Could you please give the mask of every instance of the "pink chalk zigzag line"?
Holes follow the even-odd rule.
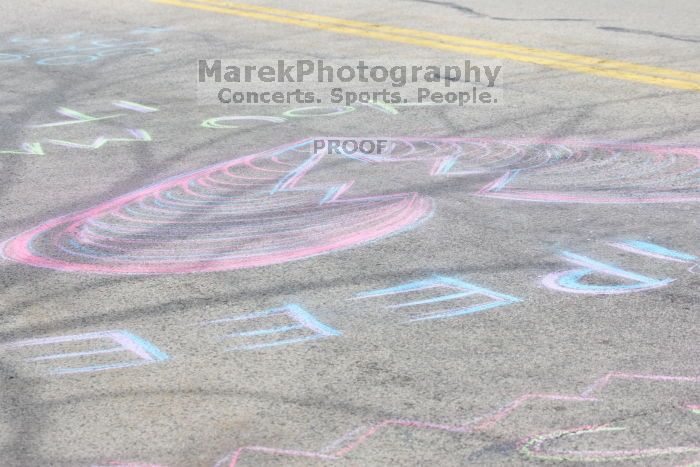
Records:
[[[595,402],[600,400],[592,395],[600,391],[616,379],[627,380],[642,380],[662,382],[685,382],[700,383],[700,376],[683,376],[651,375],[615,372],[611,372],[600,378],[577,395],[534,393],[524,394],[494,412],[463,425],[454,425],[425,422],[413,420],[390,419],[384,420],[372,425],[363,431],[350,442],[333,452],[294,450],[260,446],[242,446],[216,464],[216,467],[222,467],[228,459],[228,467],[235,467],[245,452],[255,452],[281,456],[313,458],[323,460],[338,460],[357,448],[383,429],[389,427],[398,426],[421,429],[428,429],[456,433],[470,433],[488,429],[504,419],[524,404],[532,400],[549,400],[583,402]],[[339,439],[347,438],[347,434]],[[356,433],[356,429],[349,433]]]

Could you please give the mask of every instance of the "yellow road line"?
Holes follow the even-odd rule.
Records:
[[[637,71],[647,74],[670,77],[675,77],[690,81],[700,81],[700,73],[686,72],[623,62],[532,48],[448,35],[395,27],[380,24],[355,21],[272,8],[231,2],[220,0],[185,0],[191,3],[200,3],[226,7],[230,9],[235,9],[260,12],[290,18],[302,19],[343,26],[350,26],[361,29],[386,32],[415,37],[426,38],[459,45],[470,45],[498,50],[502,50],[569,61],[614,68],[623,68]]]
[[[243,4],[217,0],[152,0],[154,2],[244,17],[253,19],[293,25],[368,38],[415,45],[496,58],[513,60],[583,73],[673,88],[700,91],[700,74],[599,58],[558,52],[480,40],[371,23],[349,20],[266,7]]]

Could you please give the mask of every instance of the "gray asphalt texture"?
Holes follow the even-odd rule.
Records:
[[[610,243],[639,240],[700,257],[697,162],[700,130],[699,93],[504,60],[504,103],[482,107],[430,106],[402,107],[393,115],[364,105],[342,115],[288,118],[281,122],[242,121],[237,128],[202,128],[202,121],[224,115],[280,116],[295,106],[202,106],[196,100],[197,59],[315,58],[455,61],[463,54],[143,1],[11,0],[2,3],[0,66],[0,151],[21,151],[22,144],[40,142],[44,155],[0,153],[0,242],[59,216],[79,212],[173,176],[313,137],[469,138],[483,140],[482,155],[514,141],[579,141],[564,148],[608,143],[580,167],[573,163],[517,180],[513,189],[624,196],[661,186],[665,195],[687,196],[685,201],[660,203],[553,203],[474,196],[482,187],[505,173],[505,169],[442,177],[430,176],[430,164],[375,164],[327,157],[309,180],[321,186],[355,180],[348,197],[412,192],[432,205],[432,216],[392,235],[304,259],[249,268],[178,274],[105,274],[46,268],[7,259],[0,260],[0,466],[428,465],[689,465],[700,460],[699,276],[693,262],[670,261],[620,250]],[[557,1],[288,1],[260,5],[700,73],[700,8],[695,1],[591,2]],[[674,280],[662,287],[621,294],[582,294],[550,289],[541,282],[551,273],[580,268],[560,256],[565,250],[651,278]],[[224,334],[259,330],[272,322],[202,323],[283,307],[294,303],[340,334],[284,345],[230,351],[234,345],[279,341],[287,335],[224,338]],[[357,294],[437,277],[453,278],[521,300],[467,315],[415,322],[410,317],[494,301],[483,294],[404,308],[390,306],[456,292],[448,288],[362,299]],[[129,352],[31,360],[36,357],[108,348],[110,339],[37,345],[25,340],[124,330],[154,345],[169,358],[136,366],[60,375],[50,370],[137,361]],[[80,46],[95,40],[141,49],[68,65],[40,63],[55,52],[26,52],[33,49]],[[69,119],[55,111],[63,106],[91,116],[123,115],[113,119],[49,127],[35,126]],[[134,138],[127,129],[146,129],[152,140],[109,142],[95,149],[49,141],[90,143],[99,137]],[[614,287],[630,281],[594,273],[580,282]],[[122,99],[159,109],[148,114],[113,106]],[[34,245],[39,252],[56,252],[49,237]],[[529,148],[536,155],[554,146],[544,143]],[[81,257],[58,252],[53,255],[71,262]],[[267,222],[250,224],[265,236]],[[686,150],[649,151],[645,145]],[[351,211],[338,227],[356,222]]]

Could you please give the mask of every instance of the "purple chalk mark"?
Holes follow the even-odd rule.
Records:
[[[155,112],[159,111],[159,109],[141,104],[129,101],[119,100],[121,101],[114,101],[112,104],[115,106],[129,110],[131,110],[142,113],[148,113]]]

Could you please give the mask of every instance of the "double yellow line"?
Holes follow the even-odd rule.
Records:
[[[695,73],[586,56],[526,47],[404,28],[297,12],[281,9],[237,3],[220,0],[150,0],[159,3],[232,15],[265,21],[287,24],[368,38],[402,43],[488,57],[517,61],[582,73],[678,89],[700,91],[700,73]]]

